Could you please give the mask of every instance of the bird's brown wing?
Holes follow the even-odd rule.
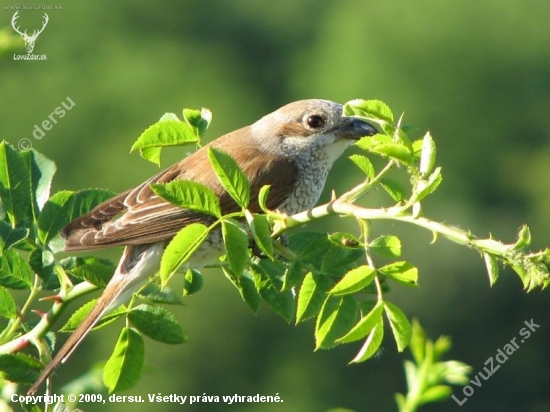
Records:
[[[177,179],[197,181],[209,187],[219,198],[224,215],[241,209],[223,188],[209,162],[205,147],[172,166],[151,178],[135,188],[122,193],[102,203],[64,228],[61,233],[65,240],[65,250],[71,251],[95,249],[111,246],[150,243],[170,239],[182,228],[194,222],[206,223],[211,222],[213,218],[204,214],[180,208],[159,197],[151,190],[150,185],[156,183],[166,183]],[[292,161],[263,153],[242,143],[241,139],[246,140],[248,130],[242,129],[214,141],[211,145],[224,151],[234,158],[247,175],[251,184],[251,199],[249,209],[254,212],[260,211],[257,200],[259,191],[263,185],[272,185],[267,204],[270,209],[275,209],[284,204],[295,184],[296,166]]]

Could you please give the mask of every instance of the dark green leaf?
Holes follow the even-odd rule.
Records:
[[[194,223],[185,227],[177,233],[175,237],[170,241],[163,254],[160,267],[160,274],[162,283],[165,284],[171,274],[177,270],[181,265],[189,259],[194,252],[198,249],[209,233],[209,229],[201,223]]]
[[[212,117],[212,113],[209,109],[202,108],[201,110],[193,109],[183,109],[183,120],[188,124],[195,129],[195,133],[200,137],[205,132],[209,125],[211,121]]]
[[[110,393],[123,391],[132,388],[139,381],[143,364],[144,356],[144,345],[143,340],[139,333],[135,330],[130,328],[123,328],[120,334],[114,350],[111,356],[105,365],[103,377],[104,382]]]
[[[68,272],[77,278],[84,280],[101,287],[105,287],[110,280],[116,268],[115,264],[109,260],[90,256],[86,257],[81,257],[74,259],[67,259],[62,261],[62,264]]]
[[[406,316],[400,308],[390,302],[385,302],[384,308],[385,312],[390,324],[397,346],[399,352],[402,352],[410,342],[412,329],[409,321]]]
[[[354,293],[360,291],[372,282],[376,275],[376,270],[368,265],[363,265],[351,270],[328,292],[333,295],[344,295]]]
[[[246,270],[238,277],[231,273],[230,269],[226,267],[221,267],[225,275],[238,290],[242,298],[245,302],[252,310],[256,314],[261,304],[261,298],[257,289],[256,288],[254,281],[250,272]]]
[[[32,286],[34,275],[32,270],[27,262],[17,252],[12,249],[4,251],[2,256],[0,256],[0,285],[4,286],[11,289],[28,289]]]
[[[327,349],[337,345],[337,339],[347,333],[356,322],[358,315],[358,307],[355,299],[349,295],[339,296],[334,296],[330,295],[324,302],[320,313],[317,318],[315,331],[316,349]]]
[[[3,140],[0,144],[0,197],[4,209],[8,216],[13,227],[18,227],[32,219],[31,208],[31,198],[30,175],[27,166],[18,152],[10,145]]]
[[[35,382],[44,366],[38,359],[22,353],[18,353],[14,354],[0,354],[0,371],[5,379],[12,382],[26,384],[31,384]]]
[[[187,269],[186,273],[184,277],[183,295],[186,296],[194,294],[201,290],[204,282],[204,278],[200,272],[194,269]]]
[[[383,319],[380,317],[379,321],[371,331],[368,336],[360,350],[355,357],[350,363],[359,363],[367,360],[374,355],[380,346],[383,339],[384,331],[383,323]]]
[[[298,262],[290,262],[286,267],[283,281],[282,290],[290,290],[297,285],[302,282],[306,274],[307,269]]]
[[[29,254],[28,261],[29,265],[34,272],[42,279],[48,284],[50,280],[54,277],[54,263],[55,259],[53,253],[48,250],[35,249]]]
[[[369,246],[369,249],[382,255],[389,257],[399,257],[401,254],[401,243],[398,237],[394,236],[380,236],[372,241]]]
[[[175,180],[165,184],[154,184],[150,187],[157,195],[179,207],[215,216],[216,217],[221,217],[221,210],[219,200],[212,190],[206,186],[198,182],[182,180]]]
[[[148,283],[147,285],[140,289],[137,293],[139,296],[153,303],[166,304],[179,305],[183,304],[181,299],[176,292],[175,292],[167,286],[163,287],[155,283]]]
[[[137,329],[147,336],[153,339],[164,343],[173,344],[179,344],[188,340],[183,329],[172,314],[167,310],[159,306],[155,306],[144,304],[131,309],[128,314],[128,318]]]
[[[259,265],[253,265],[251,266],[254,283],[260,295],[273,310],[289,323],[292,319],[294,312],[294,307],[295,303],[293,295],[291,291],[279,291],[277,287],[272,282],[266,272]]]
[[[297,301],[296,323],[306,320],[317,315],[320,311],[323,304],[332,285],[332,283],[328,277],[323,275],[314,276],[310,271],[305,277],[300,289]]]
[[[246,209],[246,214],[247,220],[251,229],[254,240],[255,243],[262,252],[271,259],[274,260],[273,251],[273,245],[271,237],[271,229],[267,217],[264,215],[256,214],[252,214]]]
[[[7,249],[15,245],[23,240],[28,236],[29,230],[26,228],[16,228],[14,229],[11,225],[4,221],[0,220],[0,245],[2,250]]]
[[[17,316],[17,310],[15,302],[12,296],[9,291],[5,288],[0,285],[0,316],[10,319],[15,319]]]
[[[355,341],[361,339],[371,332],[372,330],[381,320],[383,308],[384,306],[382,301],[378,301],[374,307],[366,315],[362,317],[356,325],[344,336],[337,340],[338,343],[347,343]]]
[[[387,178],[383,178],[380,182],[382,186],[391,197],[397,202],[404,201],[407,197],[406,192],[402,185],[396,181],[392,179]]]
[[[63,326],[60,330],[60,332],[64,332],[66,333],[73,332],[82,322],[90,312],[97,304],[97,299],[93,299],[83,305],[73,313],[67,322]],[[128,311],[126,309],[124,306],[121,306],[116,309],[101,318],[97,323],[92,330],[96,330],[101,328],[113,322]]]
[[[212,147],[208,147],[208,158],[220,182],[224,188],[240,207],[244,209],[248,207],[250,200],[250,185],[248,179],[236,162],[231,156],[220,150]]]

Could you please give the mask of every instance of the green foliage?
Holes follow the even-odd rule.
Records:
[[[104,369],[103,382],[110,392],[128,389],[139,380],[144,359],[143,335],[163,343],[176,344],[187,342],[187,335],[169,310],[160,305],[179,305],[187,296],[201,291],[204,281],[202,274],[193,267],[193,254],[215,236],[223,238],[226,253],[219,263],[223,272],[253,312],[257,312],[263,302],[288,323],[315,322],[315,349],[330,349],[339,345],[363,341],[350,363],[364,362],[376,354],[384,338],[384,329],[390,331],[399,352],[410,346],[417,364],[406,363],[409,394],[396,396],[402,410],[414,410],[418,405],[447,398],[449,391],[442,382],[463,384],[464,366],[457,362],[440,363],[440,358],[448,348],[442,338],[434,344],[425,339],[419,326],[410,322],[401,308],[388,298],[393,287],[418,287],[419,271],[412,263],[401,258],[403,244],[395,234],[372,234],[370,222],[377,220],[400,221],[429,230],[436,237],[441,236],[478,251],[484,259],[491,285],[498,280],[499,266],[509,266],[518,274],[527,290],[549,285],[550,251],[528,252],[532,234],[524,225],[513,244],[475,237],[471,233],[422,216],[422,201],[435,192],[442,181],[441,168],[436,166],[436,145],[430,133],[413,142],[387,105],[379,101],[354,100],[344,105],[344,112],[378,124],[382,133],[359,140],[356,145],[363,153],[349,157],[365,175],[362,182],[328,204],[289,217],[267,209],[266,203],[269,187],[262,188],[258,196],[263,213],[252,213],[248,208],[251,196],[250,182],[235,160],[222,151],[208,146],[208,158],[221,185],[240,207],[239,211],[224,215],[219,200],[212,190],[198,182],[182,181],[151,185],[154,192],[176,206],[204,214],[209,225],[194,223],[183,228],[169,242],[162,257],[159,272],[160,284],[153,282],[143,287],[128,304],[105,316],[95,328],[103,327],[120,318],[125,318],[126,324]],[[54,323],[71,302],[77,298],[107,284],[115,268],[114,262],[90,256],[57,258],[60,232],[65,225],[111,196],[111,192],[103,190],[61,191],[50,196],[51,183],[56,170],[54,163],[36,151],[21,153],[3,141],[0,145],[0,195],[2,213],[0,223],[0,316],[8,321],[0,335],[0,369],[9,381],[28,383],[34,379],[38,370],[51,358]],[[161,148],[199,142],[210,121],[210,111],[184,109],[182,121],[173,114],[167,114],[143,133],[132,147],[148,160],[159,163]],[[358,223],[356,233],[326,233],[290,230],[326,215],[350,216]],[[393,204],[369,209],[359,206],[355,202],[375,187],[384,188]],[[37,323],[31,323],[30,313],[42,290],[60,289],[51,299],[52,307]],[[72,332],[96,303],[91,300],[73,313],[61,331]],[[173,274],[182,271],[184,286],[180,294],[167,285]],[[28,297],[21,309],[16,306],[11,290],[24,290]],[[29,346],[34,346],[39,357],[18,353]],[[387,177],[392,168],[405,176],[399,180]],[[374,156],[382,158],[382,167],[375,167],[370,159]]]

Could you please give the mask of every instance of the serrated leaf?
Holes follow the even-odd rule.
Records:
[[[105,287],[110,280],[116,268],[115,264],[107,259],[98,258],[91,256],[86,257],[80,257],[73,260],[64,260],[62,264],[68,272],[77,278],[84,280],[101,287]]]
[[[12,382],[24,384],[31,384],[35,382],[44,366],[39,360],[26,354],[20,353],[13,354],[0,354],[0,370],[4,378],[9,381]]]
[[[274,285],[264,269],[257,265],[251,265],[251,273],[256,289],[264,301],[278,314],[289,323],[292,319],[295,307],[294,308],[295,302],[291,291],[279,291],[277,287]]]
[[[247,305],[251,308],[254,313],[257,313],[261,303],[261,297],[257,289],[251,273],[246,270],[240,276],[236,276],[226,267],[222,267],[222,270],[225,275],[238,290],[242,298]]]
[[[73,332],[77,328],[96,305],[98,300],[99,299],[93,299],[83,305],[73,313],[60,330],[60,332],[68,333]],[[119,306],[119,307],[105,315],[96,323],[92,330],[97,330],[113,322],[127,312],[125,306]]]
[[[110,393],[122,391],[132,388],[139,381],[143,364],[144,356],[144,344],[141,335],[134,329],[126,327],[122,329],[113,352],[111,356],[105,365],[103,377],[104,382]]]
[[[357,318],[358,312],[357,304],[355,299],[349,295],[339,296],[331,296],[327,297],[317,318],[315,332],[316,350],[321,349],[328,349],[337,345],[337,339],[348,332],[355,323]]]
[[[366,361],[374,355],[380,346],[383,339],[384,333],[383,320],[381,316],[378,322],[371,331],[365,342],[357,354],[354,358],[350,363],[358,363]]]
[[[211,122],[212,118],[212,113],[209,109],[203,108],[201,110],[193,109],[183,109],[183,118],[185,122],[195,129],[196,135],[201,136],[205,132]]]
[[[499,271],[498,260],[494,257],[491,255],[487,253],[483,253],[483,257],[486,265],[487,271],[489,277],[490,285],[493,286],[496,282],[498,279],[499,275]]]
[[[165,284],[171,274],[176,271],[179,267],[189,259],[193,253],[197,250],[208,235],[209,230],[205,225],[198,223],[193,223],[180,230],[167,246],[162,256],[160,268],[160,275],[162,283]]]
[[[328,292],[332,295],[345,295],[357,292],[361,290],[372,282],[376,275],[376,270],[368,265],[364,265],[353,269],[344,275],[344,277]]]
[[[140,150],[140,153],[143,158],[152,162],[158,165],[160,164],[160,147],[177,146],[196,143],[200,140],[194,128],[187,123],[178,120],[166,119],[152,125],[141,134],[133,145],[130,151]]]
[[[162,307],[143,304],[130,310],[128,314],[128,318],[133,325],[141,332],[152,339],[169,344],[179,344],[187,341],[187,337],[182,327],[175,318],[172,313]]]
[[[222,221],[222,233],[228,259],[231,269],[237,276],[242,273],[249,259],[248,252],[248,247],[249,245],[247,232],[235,221],[227,219]]]
[[[34,277],[34,274],[28,263],[24,260],[22,256],[12,249],[8,249],[3,252],[2,256],[0,256],[0,285],[1,285],[10,289],[29,289],[32,285]]]
[[[31,210],[31,198],[30,175],[27,166],[18,152],[10,145],[3,140],[0,144],[0,197],[3,208],[7,214],[13,228],[14,227],[19,227],[27,221],[30,221],[32,217]]]
[[[408,262],[404,261],[397,262],[393,262],[378,269],[380,273],[404,285],[409,286],[418,286],[418,269],[414,266]]]
[[[271,237],[271,229],[267,217],[264,215],[256,214],[252,214],[247,210],[245,210],[248,223],[251,229],[255,244],[266,256],[273,260],[274,259],[273,250],[273,245]]]
[[[219,199],[210,188],[198,182],[183,180],[176,180],[165,184],[155,184],[151,185],[151,189],[159,196],[173,204],[179,207],[219,217],[222,215]]]
[[[317,315],[320,311],[330,289],[333,284],[327,276],[320,275],[316,276],[309,272],[305,277],[300,288],[297,301],[296,323],[306,320]]]
[[[369,159],[366,156],[355,154],[348,157],[363,171],[367,177],[371,178],[371,179],[375,177],[375,171],[373,166]]]
[[[399,257],[401,254],[401,243],[399,238],[395,236],[381,236],[375,239],[370,243],[369,248],[371,250],[382,255],[392,258],[395,257]]]
[[[434,171],[428,178],[427,180],[422,179],[416,182],[415,187],[415,198],[417,202],[424,199],[427,196],[432,193],[438,188],[441,183],[443,178],[441,172],[441,168],[439,167],[434,170]]]
[[[250,200],[250,184],[246,176],[232,157],[226,153],[213,147],[208,147],[208,158],[220,182],[229,195],[230,195],[241,208],[245,209],[248,207]]]
[[[149,283],[137,292],[137,295],[149,301],[154,303],[176,305],[181,305],[183,304],[182,300],[174,290],[167,286],[161,287],[156,283]]]
[[[329,240],[337,246],[341,248],[361,249],[362,250],[364,246],[361,240],[355,236],[349,233],[335,232],[328,235]]]
[[[50,285],[51,280],[57,279],[54,275],[54,264],[55,260],[54,256],[52,252],[48,250],[36,249],[33,249],[29,255],[28,260],[29,265],[34,272],[44,281],[43,287],[46,288]]]
[[[383,308],[384,306],[382,301],[378,301],[371,311],[361,318],[357,324],[345,335],[337,340],[338,343],[349,343],[361,339],[371,332],[374,327],[381,321]]]
[[[290,262],[286,267],[283,281],[282,290],[290,290],[303,281],[306,274],[306,269],[298,262]]]
[[[409,343],[411,339],[411,334],[412,330],[411,325],[409,321],[406,316],[401,309],[392,303],[386,301],[384,306],[384,310],[389,321],[397,346],[399,352],[401,352],[406,348]]]
[[[31,205],[33,213],[33,217],[35,221],[37,220],[41,209],[50,196],[51,183],[56,171],[56,166],[54,162],[33,149],[29,151],[21,153],[21,156],[26,163],[30,176],[31,198]]]
[[[15,319],[17,316],[17,308],[14,300],[12,296],[8,290],[0,285],[0,316],[9,319]]]
[[[86,189],[78,192],[66,191],[57,192],[46,202],[38,220],[38,231],[39,237],[43,244],[47,245],[51,239],[57,235],[61,229],[76,218],[82,215],[101,203],[115,195],[112,191],[97,189]]]
[[[526,225],[522,225],[519,230],[517,235],[517,239],[513,246],[512,245],[513,250],[518,251],[524,250],[526,247],[530,245],[531,241],[531,235],[529,227]]]
[[[393,113],[390,108],[383,102],[379,100],[368,100],[357,99],[346,102],[344,106],[344,113],[348,114],[362,114],[369,118],[379,119],[389,123],[393,123],[394,119]],[[351,113],[347,110],[352,110]]]
[[[388,178],[384,178],[379,181],[381,185],[392,198],[394,201],[399,202],[403,201],[407,198],[406,192],[402,185],[396,181]]]
[[[2,250],[7,249],[17,244],[25,239],[28,235],[30,229],[24,228],[16,228],[14,229],[11,225],[4,221],[0,220],[0,245]]]

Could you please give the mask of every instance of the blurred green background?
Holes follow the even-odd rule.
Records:
[[[464,2],[453,0],[358,0],[200,1],[116,2],[64,2],[62,10],[48,12],[51,21],[36,42],[34,54],[47,54],[47,61],[14,61],[12,50],[0,57],[0,136],[14,144],[24,137],[59,165],[53,190],[99,187],[120,191],[140,182],[158,170],[128,150],[138,134],[166,112],[178,112],[184,107],[208,107],[215,113],[208,139],[250,123],[289,101],[315,97],[344,102],[353,98],[376,98],[385,101],[398,113],[405,112],[405,122],[431,131],[438,145],[438,163],[443,166],[444,184],[425,206],[426,215],[479,233],[511,241],[522,222],[531,226],[535,249],[549,244],[550,222],[550,3],[541,1],[487,0]],[[145,374],[136,388],[123,394],[233,395],[281,395],[285,404],[196,404],[184,409],[195,411],[322,411],[339,406],[361,411],[395,411],[393,393],[405,391],[402,358],[389,338],[377,358],[359,366],[346,366],[359,346],[353,345],[313,354],[313,324],[290,327],[264,307],[255,317],[219,271],[207,273],[204,289],[176,311],[191,339],[188,344],[172,347],[147,340]],[[499,370],[460,408],[455,402],[427,407],[425,411],[550,411],[549,371],[550,307],[547,291],[525,294],[517,276],[505,271],[496,286],[490,289],[481,257],[442,239],[431,245],[429,233],[395,224],[375,224],[376,233],[396,233],[403,237],[405,256],[421,269],[420,290],[395,288],[392,298],[411,316],[418,316],[431,337],[449,333],[455,342],[451,356],[472,365],[474,374],[483,369],[485,361],[520,333],[524,321],[532,319],[541,326]],[[70,381],[99,359],[107,359],[119,329],[112,326],[90,336],[57,376],[60,383]],[[344,158],[336,164],[327,186],[341,193],[359,181],[360,173]],[[40,141],[33,137],[34,126],[45,120],[68,97],[76,104]],[[85,410],[150,410],[150,403],[138,404],[82,405]],[[20,11],[21,29],[41,26],[43,11]],[[346,230],[354,225],[335,217],[316,224],[317,230]],[[18,41],[9,24],[14,12],[1,7],[0,25]],[[165,166],[185,155],[185,149],[173,149],[164,155]],[[178,404],[156,404],[162,411],[181,410]],[[383,195],[375,192],[365,202],[376,206]],[[121,251],[113,250],[105,255],[116,258]],[[454,392],[462,400],[461,389]]]

